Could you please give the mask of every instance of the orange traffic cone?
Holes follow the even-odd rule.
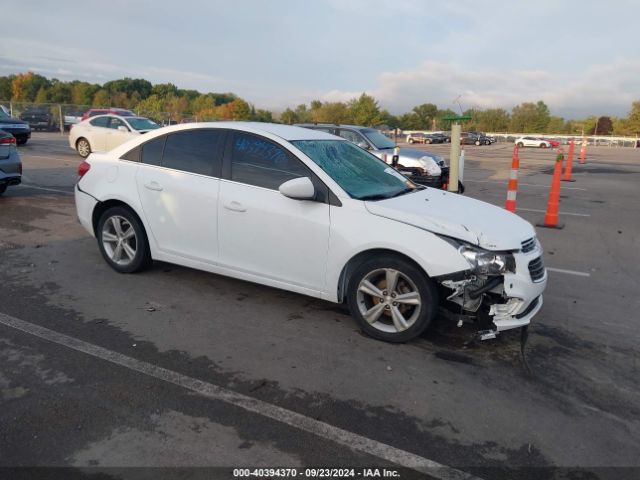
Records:
[[[518,182],[519,158],[519,151],[517,143],[514,147],[512,158],[512,164],[508,186],[507,199],[506,198],[505,208],[509,211],[515,213],[516,209],[516,201]]]
[[[564,176],[561,181],[570,182],[574,182],[575,180],[571,178],[572,170],[572,163],[574,151],[574,141],[573,139],[570,141],[567,162],[564,172]]]
[[[583,137],[581,147],[579,158],[579,163],[581,164],[585,164],[586,153],[587,141],[586,137]]]
[[[558,217],[560,198],[560,186],[562,170],[562,165],[564,157],[561,150],[559,150],[556,160],[548,203],[546,214],[543,222],[536,225],[540,227],[560,229],[564,227],[564,224],[558,224]]]

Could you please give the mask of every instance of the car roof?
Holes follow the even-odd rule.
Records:
[[[224,128],[237,129],[249,131],[256,133],[269,133],[288,141],[305,140],[341,140],[340,138],[325,132],[304,128],[297,126],[271,123],[257,122],[227,121],[221,121],[219,122],[206,122],[182,124],[169,127],[165,127],[166,131],[176,131],[194,128]]]
[[[296,126],[304,127],[305,128],[324,127],[343,128],[361,130],[377,130],[372,127],[367,127],[359,125],[344,124],[328,123],[303,123],[301,124],[296,124]]]

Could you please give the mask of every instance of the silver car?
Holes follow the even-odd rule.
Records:
[[[408,148],[396,149],[396,144],[376,129],[367,127],[351,125],[321,124],[298,124],[297,126],[323,131],[346,139],[375,155],[407,176],[416,183],[442,189],[448,182],[449,168],[442,157],[432,153]]]
[[[16,146],[16,140],[13,135],[0,129],[0,195],[4,194],[8,186],[13,185],[17,185],[21,183],[22,169],[22,164]]]

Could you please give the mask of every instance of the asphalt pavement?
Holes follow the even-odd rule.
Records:
[[[428,473],[432,478],[566,478],[583,468],[583,478],[637,478],[640,474],[639,289],[640,205],[636,188],[640,180],[640,150],[591,146],[585,166],[574,163],[574,182],[562,184],[560,216],[566,226],[563,230],[537,229],[550,271],[544,306],[531,325],[524,368],[518,332],[466,347],[473,330],[454,326],[441,317],[418,341],[394,346],[363,336],[343,307],[284,291],[159,262],[149,271],[134,275],[118,275],[103,262],[95,242],[77,222],[72,192],[80,159],[60,134],[35,134],[29,143],[19,149],[24,165],[23,185],[9,189],[0,200],[0,463],[0,476],[35,472],[7,467],[83,467],[89,470],[57,471],[67,476],[99,473],[107,478],[129,477],[140,470],[117,471],[114,467],[166,467],[153,473],[155,478],[233,477],[232,468],[321,466],[399,468],[403,479]],[[503,207],[513,145],[466,147],[465,194]],[[518,213],[533,224],[544,216],[555,154],[548,150],[522,149]],[[415,147],[448,154],[447,145]],[[186,467],[218,467],[213,471]]]

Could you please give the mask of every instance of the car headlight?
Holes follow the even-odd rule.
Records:
[[[488,251],[467,245],[462,245],[457,249],[461,254],[469,263],[475,273],[485,275],[498,275],[507,272],[515,272],[515,260],[512,254],[505,252],[496,252]]]
[[[431,156],[424,156],[419,159],[419,162],[430,176],[437,176],[441,175],[441,169]]]

